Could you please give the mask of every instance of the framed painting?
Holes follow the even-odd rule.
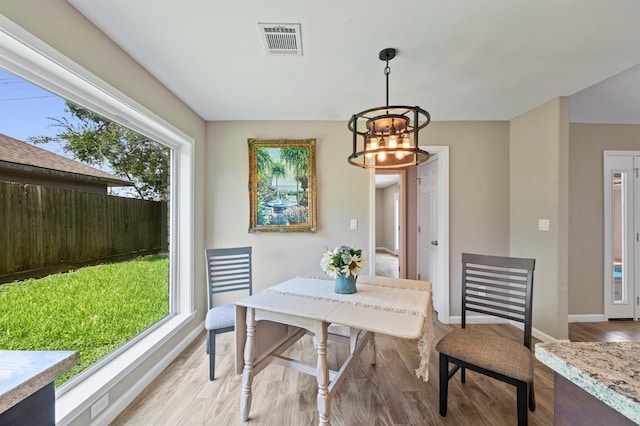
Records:
[[[316,232],[316,188],[315,139],[293,140],[280,139],[274,140],[261,140],[248,138],[249,160],[250,233],[265,231],[282,232]]]

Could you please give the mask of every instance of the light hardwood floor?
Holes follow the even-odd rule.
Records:
[[[375,254],[376,258],[375,261],[375,265],[376,271],[375,275],[380,276],[393,277],[397,278],[399,274],[399,262],[398,257],[381,250],[377,250]]]
[[[516,425],[515,388],[471,372],[467,372],[467,383],[463,385],[455,378],[451,380],[448,415],[443,419],[438,413],[438,353],[433,349],[430,361],[430,379],[427,384],[416,378],[413,372],[419,360],[415,342],[376,335],[378,345],[377,366],[371,366],[365,349],[337,393],[332,405],[331,420],[333,425]],[[208,365],[204,347],[205,333],[191,345],[114,421],[112,425],[242,425],[239,416],[239,398],[241,391],[241,376],[234,374],[234,332],[218,336],[216,381],[208,381]],[[316,378],[272,364],[255,377],[253,388],[253,399],[249,425],[315,425],[318,421],[316,409]],[[636,322],[570,324],[570,340],[639,340],[640,325]],[[536,412],[529,412],[529,424],[534,425],[551,425],[553,421],[553,372],[536,360],[535,371]],[[313,363],[315,359],[311,338],[305,337],[289,350],[288,355]],[[520,331],[509,325],[475,325],[487,331],[520,340]],[[330,367],[336,369],[336,358],[343,359],[349,349],[344,345],[330,342]],[[435,322],[436,341],[455,327]]]
[[[628,320],[621,320],[615,321],[613,320],[608,322],[586,323],[575,323],[569,324],[569,336],[570,340],[575,342],[584,341],[600,341],[604,342],[608,341],[612,342],[617,341],[631,341],[640,342],[640,322]]]

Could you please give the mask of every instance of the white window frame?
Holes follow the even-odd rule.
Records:
[[[56,392],[56,424],[66,424],[85,411],[99,398],[116,385],[120,379],[151,355],[157,347],[191,322],[195,318],[193,261],[194,231],[194,193],[193,189],[194,163],[194,139],[157,115],[57,51],[5,17],[0,14],[0,66],[22,78],[40,86],[53,93],[80,105],[167,146],[173,150],[171,169],[170,226],[169,244],[170,248],[170,315],[162,323],[114,355],[98,369]],[[155,376],[148,374],[135,387],[146,386]]]

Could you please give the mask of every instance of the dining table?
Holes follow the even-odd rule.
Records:
[[[248,421],[252,398],[252,383],[257,374],[271,363],[285,366],[316,377],[318,386],[317,405],[320,425],[330,425],[331,401],[353,364],[365,347],[369,348],[369,360],[373,366],[376,362],[375,334],[383,334],[395,337],[415,340],[420,356],[416,366],[416,375],[424,381],[428,380],[429,357],[434,338],[431,282],[426,281],[367,275],[357,276],[357,291],[352,294],[335,293],[335,279],[318,270],[310,273],[297,276],[236,302],[236,372],[242,375],[242,389],[240,397],[240,413],[242,421]],[[317,356],[316,366],[282,355],[305,334],[312,334]],[[338,370],[330,370],[327,360],[328,340],[337,340],[349,345],[349,354]]]

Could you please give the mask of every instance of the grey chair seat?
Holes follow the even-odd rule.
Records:
[[[221,329],[229,327],[233,327],[235,324],[235,304],[226,304],[224,305],[218,306],[211,309],[208,312],[205,319],[205,328],[208,330]]]

